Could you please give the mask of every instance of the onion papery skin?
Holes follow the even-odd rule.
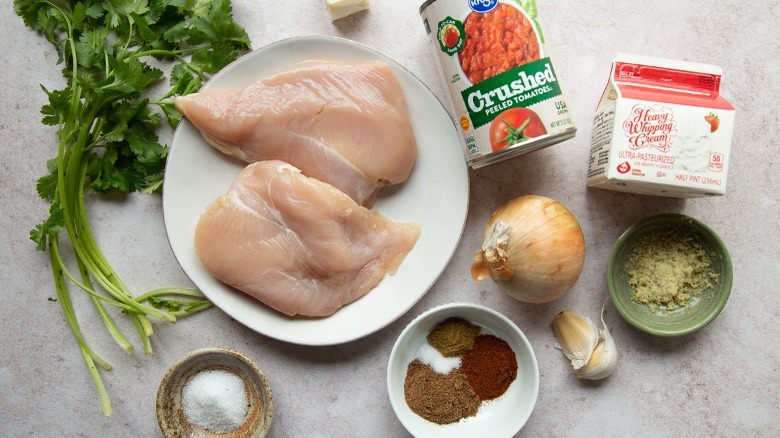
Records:
[[[585,241],[583,232],[575,216],[560,202],[540,195],[524,195],[509,201],[494,212],[484,230],[482,248],[476,252],[471,271],[472,277],[477,281],[490,277],[510,296],[522,302],[535,303],[546,303],[560,298],[574,286],[583,268],[585,257]]]

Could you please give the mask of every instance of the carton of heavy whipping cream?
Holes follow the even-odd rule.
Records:
[[[721,69],[716,66],[635,55],[618,54],[613,61],[609,81],[598,105],[594,118],[587,184],[594,187],[642,194],[675,197],[695,197],[711,195],[721,195],[725,193],[735,113],[733,106],[719,94]]]

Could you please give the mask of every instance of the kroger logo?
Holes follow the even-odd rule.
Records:
[[[479,13],[485,13],[495,9],[499,2],[498,0],[467,0],[470,8],[472,10]]]

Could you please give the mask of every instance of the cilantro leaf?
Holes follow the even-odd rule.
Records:
[[[46,125],[56,126],[61,122],[68,117],[68,111],[70,110],[71,94],[69,89],[49,91],[41,85],[41,87],[48,97],[48,103],[42,106],[41,113],[43,114],[42,123]]]
[[[103,51],[107,42],[108,32],[107,28],[99,28],[95,29],[88,29],[81,33],[79,40],[75,47],[79,65],[85,67],[92,67],[97,62],[103,63]]]
[[[48,161],[47,164],[47,168],[49,173],[39,178],[36,184],[36,190],[41,198],[49,201],[53,201],[56,193],[58,178],[58,162],[56,158]]]
[[[59,232],[60,228],[65,227],[65,222],[63,213],[60,204],[55,202],[51,204],[49,212],[49,217],[30,231],[30,239],[37,243],[36,249],[40,251],[44,251],[50,239],[55,238]]]
[[[148,87],[156,82],[163,76],[163,72],[159,69],[153,68],[134,57],[123,59],[119,59],[108,57],[108,63],[112,69],[111,73],[110,82],[105,84],[104,88],[109,89],[113,89],[130,96],[134,96],[138,95]]]
[[[191,69],[182,64],[178,64],[171,70],[170,84],[172,88],[172,95],[185,95],[198,90],[202,87],[203,82],[200,76],[195,74]]]
[[[182,117],[181,113],[176,109],[173,102],[164,102],[159,104],[160,108],[163,112],[172,128],[176,128],[181,121]]]
[[[108,14],[108,26],[111,28],[115,28],[119,26],[129,18],[131,14],[143,14],[149,11],[147,0],[107,0],[104,6]]]

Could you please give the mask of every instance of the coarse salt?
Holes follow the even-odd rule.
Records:
[[[242,378],[231,372],[224,370],[206,370],[198,373],[189,379],[185,385],[182,395],[182,403],[186,416],[192,424],[212,432],[221,433],[228,432],[236,429],[244,423],[248,404],[247,400],[245,384]]]

